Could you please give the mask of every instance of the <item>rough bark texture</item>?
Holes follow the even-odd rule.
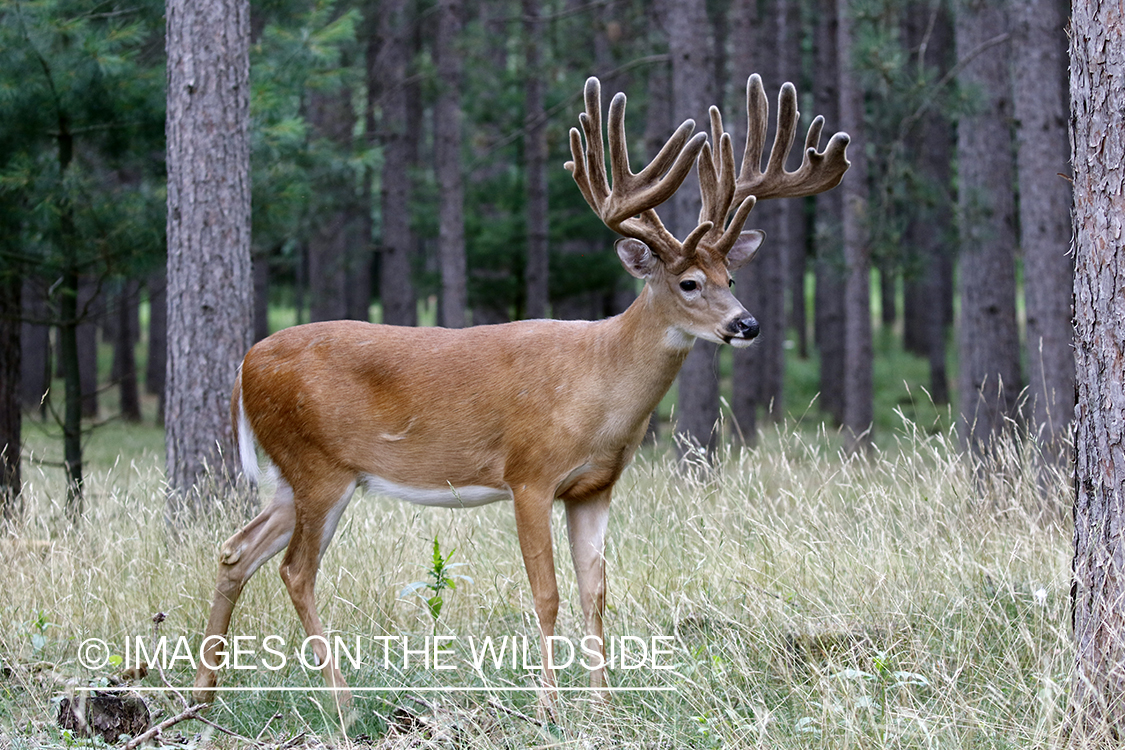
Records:
[[[382,209],[383,233],[381,245],[380,292],[382,303],[382,322],[397,325],[416,325],[417,313],[412,278],[412,251],[414,242],[410,224],[409,199],[411,187],[409,174],[410,156],[410,141],[415,135],[408,130],[409,96],[406,83],[407,65],[410,58],[410,14],[405,0],[392,0],[383,4],[379,11],[381,26],[381,43],[376,67],[368,71],[371,95],[381,98],[383,115],[381,129],[384,152],[382,184]]]
[[[917,263],[915,275],[909,286],[909,310],[907,316],[912,328],[907,346],[928,358],[930,371],[929,393],[935,404],[949,403],[949,389],[946,362],[947,325],[952,321],[954,218],[955,213],[951,170],[956,138],[951,120],[942,113],[934,111],[921,118],[915,130],[913,158],[923,190],[905,234],[906,245],[915,253]],[[912,4],[906,17],[905,32],[908,48],[921,50],[920,64],[939,73],[949,70],[953,64],[953,38],[952,19],[947,5],[939,0]]]
[[[974,451],[985,451],[1010,418],[1015,418],[1020,387],[1020,351],[1016,315],[1015,258],[1015,227],[1011,142],[1012,108],[1009,68],[1011,42],[991,47],[972,58],[960,72],[959,83],[972,97],[972,112],[961,117],[958,127],[958,152],[960,256],[959,291],[962,311],[957,335],[960,355],[959,397],[962,441]],[[1008,23],[1004,5],[998,0],[967,0],[957,6],[955,28],[957,57],[963,60],[989,40],[1007,31]]]
[[[870,444],[870,430],[873,421],[872,342],[870,300],[870,280],[871,256],[866,215],[867,199],[867,167],[864,149],[853,149],[849,172],[840,187],[844,208],[842,229],[846,270],[845,293],[844,392],[843,424],[852,448]],[[863,144],[863,93],[852,57],[853,31],[853,4],[845,0],[838,0],[838,21],[839,127]]]
[[[754,261],[736,272],[736,295],[760,324],[759,340],[752,347],[734,350],[731,405],[736,435],[751,443],[755,437],[758,410],[765,409],[767,415],[779,416],[784,370],[784,343],[786,331],[785,299],[791,210],[799,209],[799,201],[777,200],[757,204],[746,225],[765,231],[767,239]],[[731,53],[732,77],[737,85],[733,95],[735,117],[730,125],[737,152],[745,141],[745,82],[752,72],[760,73],[771,101],[771,121],[766,143],[772,143],[776,112],[776,93],[787,78],[780,61],[788,45],[797,43],[788,37],[787,1],[762,3],[743,1],[731,6],[732,36],[737,39],[757,39],[757,44],[736,44]]]
[[[435,52],[440,92],[434,107],[435,168],[440,197],[438,252],[441,277],[441,324],[447,327],[460,328],[466,324],[467,293],[467,267],[464,219],[464,192],[462,172],[462,120],[461,91],[463,67],[460,36],[463,22],[463,4],[461,0],[439,0]]]
[[[77,296],[77,321],[76,330],[78,366],[80,375],[81,405],[81,417],[86,418],[97,418],[99,413],[98,372],[98,356],[97,358],[99,320],[104,313],[104,306],[101,298],[96,298],[99,284],[87,276],[79,276]]]
[[[120,398],[119,408],[122,419],[128,422],[140,422],[141,414],[135,352],[135,346],[139,331],[138,304],[139,282],[132,280],[127,280],[116,297],[111,313],[116,319],[114,349],[114,377],[117,381]]]
[[[701,0],[678,0],[668,3],[665,15],[671,57],[672,83],[672,116],[676,124],[690,117],[698,124],[708,122],[708,107],[715,101],[711,49],[711,31],[705,3]],[[677,431],[710,451],[716,444],[715,428],[719,417],[719,394],[717,368],[718,350],[715,344],[697,340],[680,373],[676,411]],[[697,176],[693,171],[670,201],[672,212],[670,225],[675,235],[682,239],[697,225],[700,205]]]
[[[816,196],[816,224],[815,231],[816,251],[815,340],[820,362],[820,407],[837,422],[842,422],[844,414],[844,357],[845,323],[844,300],[846,272],[841,239],[842,233],[843,191],[835,189]],[[829,124],[839,122],[838,113],[839,98],[838,93],[837,19],[836,0],[818,0],[815,96],[817,114],[823,115]]]
[[[167,359],[167,311],[166,274],[164,270],[151,274],[147,281],[150,308],[148,334],[148,357],[146,365],[146,392],[158,396],[157,422],[163,424],[165,405],[165,390]]]
[[[1068,434],[1074,379],[1074,361],[1071,349],[1073,257],[1069,256],[1071,184],[1059,174],[1069,175],[1067,134],[1066,45],[1063,15],[1059,0],[1015,0],[1012,4],[1014,28],[1014,104],[1017,123],[1017,155],[1021,244],[1024,261],[1024,287],[1027,316],[1027,352],[1030,412],[1029,427],[1040,439],[1050,455],[1063,456],[1061,443]]]
[[[549,304],[549,278],[547,159],[548,153],[543,81],[539,53],[540,32],[539,3],[535,0],[523,0],[525,64],[525,103],[524,148],[526,187],[527,264],[525,274],[526,297],[525,318],[546,318]]]
[[[1074,171],[1075,357],[1077,372],[1077,408],[1075,414],[1075,467],[1073,619],[1077,666],[1071,691],[1077,711],[1076,732],[1095,735],[1107,730],[1118,738],[1125,734],[1125,494],[1125,321],[1120,300],[1125,299],[1125,96],[1125,81],[1119,73],[1125,66],[1125,16],[1121,2],[1095,0],[1074,5],[1070,47],[1071,71],[1071,139]]]
[[[250,12],[248,0],[167,1],[167,68],[168,258],[167,275],[168,327],[166,427],[168,518],[175,526],[189,510],[199,510],[205,481],[225,486],[238,461],[229,418],[230,391],[240,362],[251,343],[253,324],[253,285],[250,250],[249,107],[249,58]]]
[[[472,284],[471,304],[472,312],[471,325],[502,323],[510,320],[512,312],[506,298],[481,292],[495,285],[505,285],[510,281],[511,271],[504,266],[494,267],[477,266],[470,269],[469,274]],[[503,70],[508,63],[510,5],[485,3],[478,6],[480,25],[485,31],[485,47],[480,53],[481,65],[496,70]],[[473,170],[470,177],[478,190],[498,179],[506,167],[498,160],[490,157],[492,147],[507,135],[497,121],[479,124],[471,140],[475,154],[473,159],[482,166]],[[481,202],[478,209],[482,221],[509,221],[509,209],[498,200]],[[505,106],[502,93],[496,89],[487,89],[478,93],[484,100],[485,108],[501,108]]]
[[[802,358],[808,357],[807,317],[805,287],[810,235],[808,209],[811,204],[812,198],[782,200],[787,221],[783,237],[779,237],[778,247],[787,254],[786,268],[788,293],[786,312],[786,328],[794,332],[797,355]],[[799,89],[809,87],[803,74],[803,57],[802,48],[805,31],[802,21],[802,3],[794,0],[779,0],[778,36],[782,43],[778,57],[779,67],[779,82],[793,82]],[[788,169],[795,170],[801,162],[803,155],[801,147],[794,147],[790,154]],[[769,414],[778,421],[784,416],[780,404],[782,393],[779,383],[777,407]],[[781,361],[781,372],[783,378],[785,362]],[[839,126],[829,125],[834,131]],[[782,340],[783,352],[786,345]]]
[[[22,511],[20,500],[22,487],[20,454],[21,438],[21,341],[21,280],[19,275],[6,269],[0,273],[0,521],[9,521],[18,518]]]
[[[80,521],[84,508],[82,492],[83,478],[83,466],[81,440],[81,425],[83,414],[83,389],[80,365],[80,355],[78,329],[80,276],[69,262],[62,273],[58,297],[59,324],[58,333],[59,362],[64,383],[64,411],[63,426],[64,448],[64,468],[67,478],[67,488],[65,510],[68,520],[75,525]]]
[[[320,184],[317,197],[318,205],[308,246],[309,277],[310,285],[309,312],[310,322],[348,318],[348,290],[350,279],[350,256],[356,243],[360,218],[356,209],[351,174],[329,174]],[[330,142],[333,149],[350,150],[355,121],[351,92],[346,86],[334,91],[313,91],[309,93],[307,114],[312,137]]]
[[[50,384],[50,327],[44,322],[50,317],[45,301],[46,289],[38,278],[24,278],[22,285],[22,311],[24,319],[21,325],[20,339],[21,347],[21,387],[23,407],[29,410],[41,410]]]

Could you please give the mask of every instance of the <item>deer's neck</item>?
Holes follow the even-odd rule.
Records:
[[[647,417],[670,388],[690,351],[695,339],[675,327],[666,311],[661,308],[652,289],[646,284],[639,296],[625,312],[604,322],[614,328],[614,346],[610,354],[613,368],[628,385],[628,389],[634,396],[639,413]]]

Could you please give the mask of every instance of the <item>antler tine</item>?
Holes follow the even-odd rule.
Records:
[[[726,226],[726,218],[734,202],[736,183],[734,173],[734,156],[731,138],[724,130],[720,111],[714,106],[709,109],[712,137],[719,157],[717,166],[710,145],[705,145],[698,161],[702,208],[700,214],[700,226],[708,224],[708,230],[700,237],[707,241],[711,248],[725,256],[738,237],[755,202],[754,196],[745,197],[740,203],[730,224]],[[689,246],[685,240],[685,250]]]
[[[754,74],[747,81],[748,134],[746,146],[735,193],[736,201],[752,195],[759,199],[808,196],[823,192],[836,186],[850,165],[846,157],[846,147],[851,139],[843,132],[834,134],[824,151],[817,151],[824,118],[818,117],[812,124],[806,137],[804,154],[800,167],[791,173],[785,170],[785,162],[794,141],[799,118],[795,88],[789,83],[784,84],[779,94],[777,130],[765,172],[761,172],[761,157],[765,142],[768,107],[760,76]]]
[[[586,111],[579,114],[580,124],[585,135],[586,149],[582,145],[582,138],[577,128],[570,128],[570,146],[573,160],[565,163],[563,167],[572,172],[572,176],[587,202],[596,213],[600,214],[600,207],[611,194],[605,171],[601,131],[600,83],[596,77],[591,77],[586,81],[584,92]],[[592,145],[597,142],[597,149]]]
[[[622,234],[658,243],[675,242],[675,238],[666,230],[653,209],[670,198],[686,178],[706,139],[704,132],[691,136],[695,123],[689,119],[679,127],[652,161],[637,174],[630,169],[624,126],[626,97],[619,92],[612,100],[608,120],[608,133],[612,187],[607,180],[601,129],[600,83],[592,76],[584,88],[586,111],[578,115],[583,133],[572,127],[570,133],[572,160],[563,165],[569,170],[587,202],[609,228]]]

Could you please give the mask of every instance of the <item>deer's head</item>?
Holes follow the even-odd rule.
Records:
[[[646,281],[647,287],[688,347],[694,338],[747,347],[758,332],[758,323],[731,293],[733,272],[751,260],[765,237],[760,230],[742,230],[757,199],[814,195],[836,186],[849,166],[845,153],[849,138],[844,132],[833,135],[824,151],[817,151],[824,118],[817,117],[808,130],[802,164],[792,173],[783,168],[799,123],[795,88],[787,82],[780,92],[776,135],[765,170],[760,169],[767,129],[768,107],[760,77],[755,74],[747,82],[748,134],[740,171],[736,179],[732,143],[716,107],[710,109],[713,148],[703,132],[692,136],[694,122],[688,119],[680,126],[649,165],[638,173],[631,172],[624,129],[625,96],[619,92],[611,101],[608,124],[611,188],[605,169],[601,122],[600,83],[591,76],[584,88],[586,111],[579,116],[582,131],[570,129],[572,160],[565,163],[586,200],[609,228],[625,236],[615,244],[620,259],[629,274]],[[666,229],[654,209],[674,195],[693,166],[697,162],[702,205],[697,226],[681,241]]]

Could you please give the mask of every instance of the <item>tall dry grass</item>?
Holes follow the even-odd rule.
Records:
[[[893,443],[858,457],[839,453],[837,435],[785,427],[766,433],[756,449],[723,448],[715,469],[697,456],[677,461],[671,451],[642,455],[619,482],[610,519],[607,635],[672,638],[671,670],[613,671],[616,686],[669,688],[664,692],[619,692],[605,705],[580,692],[562,694],[554,724],[534,722],[533,692],[437,692],[434,688],[527,688],[535,679],[520,668],[386,670],[370,663],[345,671],[353,685],[395,688],[356,696],[356,718],[346,736],[392,747],[1018,747],[1054,745],[1062,738],[1072,655],[1069,638],[1070,500],[1065,476],[1039,470],[1025,448],[1011,442],[986,466],[972,467],[948,434],[932,435],[906,423]],[[87,521],[74,532],[63,523],[62,487],[45,472],[30,477],[27,519],[15,539],[6,539],[0,571],[0,647],[5,666],[0,682],[0,747],[33,747],[68,742],[54,725],[56,699],[72,684],[95,685],[114,670],[88,672],[77,663],[78,644],[94,636],[115,645],[152,632],[152,614],[166,612],[160,633],[199,641],[209,604],[217,547],[240,523],[219,513],[173,544],[164,530],[160,463],[151,454],[99,471],[89,478]],[[347,636],[447,634],[498,638],[536,633],[510,507],[505,504],[467,511],[424,509],[381,498],[356,496],[323,563],[317,598],[326,627]],[[209,718],[243,736],[277,744],[305,732],[302,742],[344,742],[325,693],[224,692]],[[250,582],[236,611],[233,632],[300,643],[302,634],[273,562]],[[399,597],[409,583],[426,579],[434,536],[470,579],[448,593],[436,626],[419,597]],[[580,638],[581,618],[560,507],[553,518],[561,594],[560,634]],[[249,687],[320,685],[319,676],[299,669],[260,671],[224,675],[224,685]],[[197,724],[179,726],[187,743],[204,730],[205,741],[232,748],[246,743]],[[167,714],[178,709],[173,696],[148,694],[153,710]],[[170,684],[189,685],[192,671],[181,665],[166,674]],[[585,673],[574,667],[562,673],[562,685],[581,686]],[[151,673],[141,685],[160,685]]]

